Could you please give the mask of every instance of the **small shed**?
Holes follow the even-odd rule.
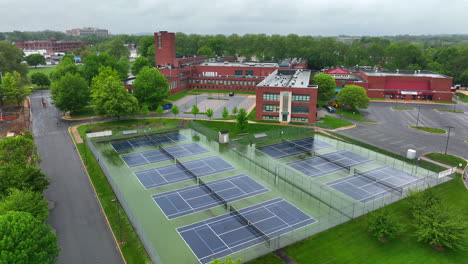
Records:
[[[224,143],[228,143],[229,141],[229,131],[225,130],[219,132],[219,143],[224,144]]]

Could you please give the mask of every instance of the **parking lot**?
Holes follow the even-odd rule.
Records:
[[[447,141],[447,134],[440,135],[427,133],[408,128],[408,126],[416,126],[418,115],[418,103],[371,102],[369,108],[361,111],[365,119],[379,121],[380,123],[368,123],[352,121],[358,124],[355,128],[341,131],[339,133],[393,152],[406,155],[407,149],[416,149],[418,156],[434,152],[444,152]],[[468,137],[468,104],[459,101],[457,105],[427,104],[420,104],[418,127],[419,126],[447,129],[448,125],[452,126],[448,148],[448,153],[463,157],[468,159],[468,143],[464,142]],[[464,113],[457,113],[437,111],[436,108],[464,111]],[[408,110],[401,110],[391,109],[395,106],[406,107],[414,107],[414,109]]]

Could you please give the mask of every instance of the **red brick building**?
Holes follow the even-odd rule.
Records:
[[[84,41],[56,41],[55,38],[51,38],[47,41],[23,41],[21,40],[15,43],[17,48],[28,50],[46,50],[48,54],[52,55],[58,52],[63,52],[72,51],[84,45],[89,45],[89,43]]]
[[[314,85],[309,85],[311,70],[277,69],[261,82],[256,88],[256,119],[271,120],[277,120],[281,122],[303,122],[314,123],[316,120],[316,109],[318,86]]]
[[[331,75],[336,79],[337,90],[347,85],[352,84],[360,86],[366,89],[368,97],[373,98],[398,99],[405,100],[425,100],[452,101],[452,95],[451,91],[452,83],[452,78],[436,73],[428,71],[418,71],[388,70],[371,67],[354,67],[350,68],[338,68],[325,70],[324,72]]]

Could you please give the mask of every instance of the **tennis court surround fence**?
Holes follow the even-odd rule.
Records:
[[[312,134],[311,128],[292,127],[290,128],[267,131],[268,138],[256,139],[248,135],[233,142],[238,142],[227,146],[218,144],[218,132],[191,120],[188,125],[192,130],[192,135],[198,137],[197,141],[238,164],[242,164],[242,168],[251,174],[254,178],[258,177],[270,184],[275,186],[276,190],[293,202],[297,202],[310,208],[314,208],[312,216],[318,222],[274,238],[269,241],[233,254],[233,258],[241,258],[245,261],[253,259],[296,242],[365,214],[402,199],[408,194],[409,189],[404,189],[403,193],[390,192],[382,197],[367,203],[356,202],[341,194],[324,184],[313,180],[309,177],[297,172],[285,164],[280,163],[266,155],[255,151],[255,146],[246,143],[253,143],[257,144],[280,140],[283,136],[291,139]],[[364,148],[322,136],[317,136],[321,140],[335,145],[337,149],[349,150],[361,155],[417,175],[422,178],[419,182],[411,186],[411,189],[423,190],[451,180],[453,176],[438,178],[438,174],[408,163],[386,156]],[[119,186],[112,178],[105,164],[103,155],[96,148],[94,144],[99,142],[125,138],[120,136],[103,139],[86,139],[87,143],[98,162],[114,192],[146,249],[153,263],[163,263],[151,240],[147,238],[144,230],[135,216],[132,209],[128,204],[126,198],[119,190]],[[172,131],[155,131],[150,134],[156,134]]]

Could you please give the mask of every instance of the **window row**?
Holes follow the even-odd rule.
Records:
[[[263,105],[263,111],[266,112],[279,112],[280,107],[278,106],[280,105]]]
[[[263,95],[263,100],[270,101],[278,101],[280,100],[280,96],[279,94],[265,93]]]
[[[308,118],[298,117],[291,117],[291,121],[307,122],[310,120]]]
[[[291,108],[292,113],[309,113],[309,107],[303,106],[292,106],[292,110]]]
[[[299,102],[310,102],[310,96],[308,95],[294,95],[293,93],[292,97],[292,101]]]
[[[226,85],[233,85],[252,86],[256,86],[258,83],[255,81],[249,81],[229,80],[214,80],[210,79],[206,80],[194,80],[190,79],[189,82],[191,84],[207,84]]]
[[[237,76],[243,76],[243,71],[241,70],[235,70],[234,74]],[[254,76],[254,72],[251,70],[246,70],[245,73],[246,76]]]
[[[279,120],[279,117],[277,116],[273,116],[263,115],[262,119],[263,118],[265,120]]]

